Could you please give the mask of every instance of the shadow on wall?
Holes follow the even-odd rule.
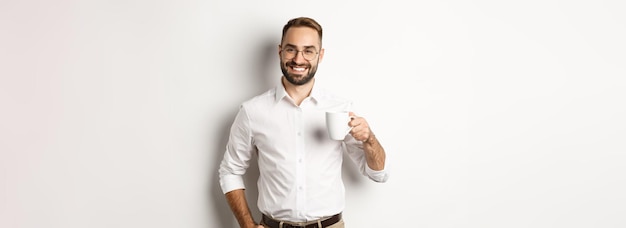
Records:
[[[253,95],[257,95],[270,89],[275,87],[280,80],[281,75],[274,74],[279,67],[279,63],[278,48],[279,43],[268,37],[264,42],[257,55],[254,56],[258,57],[252,61],[257,63],[256,69],[251,69],[253,70],[249,73],[259,82],[255,85],[264,85],[258,88],[258,93]]]

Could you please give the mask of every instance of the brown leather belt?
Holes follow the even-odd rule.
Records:
[[[332,225],[340,221],[342,217],[342,213],[340,213],[321,221],[321,227],[318,227],[318,223],[316,222],[311,224],[299,226],[297,225],[290,224],[286,222],[283,223],[283,228],[324,228]],[[271,228],[279,228],[280,221],[275,220],[264,214],[263,213],[262,218],[262,219],[265,224]]]

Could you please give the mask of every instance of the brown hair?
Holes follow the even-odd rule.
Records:
[[[321,25],[314,20],[314,19],[306,17],[300,17],[289,20],[284,26],[282,31],[281,44],[283,40],[286,33],[289,28],[294,27],[308,27],[313,29],[316,30],[319,36],[320,40],[320,44],[321,44],[322,36],[322,29]]]

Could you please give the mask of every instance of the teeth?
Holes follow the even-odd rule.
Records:
[[[296,71],[303,71],[306,69],[304,68],[292,68]]]

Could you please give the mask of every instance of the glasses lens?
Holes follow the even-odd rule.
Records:
[[[303,57],[307,60],[312,60],[314,56],[312,54],[305,51],[301,52],[303,53]]]
[[[307,48],[309,49],[306,49],[302,51],[303,55],[304,58],[308,60],[313,60],[317,54],[317,52],[313,49],[311,48]]]
[[[318,53],[313,49],[311,48],[300,51],[294,48],[289,47],[284,49],[283,48],[285,58],[289,59],[293,59],[294,58],[301,52],[304,59],[311,61],[312,60],[316,57]]]

